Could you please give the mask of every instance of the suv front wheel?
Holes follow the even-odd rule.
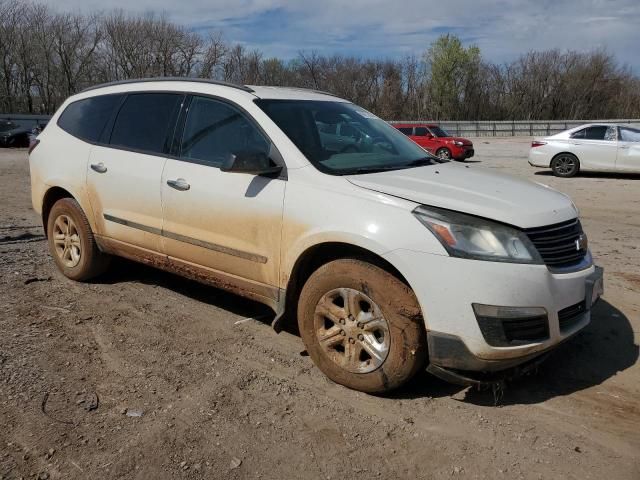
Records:
[[[303,341],[312,360],[333,381],[353,389],[371,393],[382,393],[401,386],[423,368],[427,359],[426,336],[420,308],[411,289],[392,274],[372,264],[357,259],[341,259],[327,263],[314,272],[303,287],[298,304],[298,323]]]
[[[110,257],[99,250],[90,227],[88,220],[77,201],[71,198],[63,198],[54,204],[48,216],[47,233],[50,251],[59,269],[66,277],[78,281],[84,281],[99,275],[107,268]]]

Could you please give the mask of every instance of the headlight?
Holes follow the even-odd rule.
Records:
[[[463,146],[464,144],[463,142],[459,141],[454,141],[453,143],[457,146]]]
[[[491,261],[534,264],[544,264],[543,260],[533,245],[524,233],[512,227],[488,220],[461,213],[433,207],[421,206],[416,208],[413,212],[417,219],[431,231],[439,240],[451,256]]]

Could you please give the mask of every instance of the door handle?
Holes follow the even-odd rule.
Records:
[[[627,146],[619,146],[620,149],[628,149],[631,147]]]
[[[180,191],[185,191],[190,189],[190,184],[186,182],[183,178],[179,178],[175,180],[167,180],[166,184],[173,188]]]
[[[103,173],[107,172],[107,167],[101,162],[97,164],[91,164],[90,167],[93,170],[99,173]]]

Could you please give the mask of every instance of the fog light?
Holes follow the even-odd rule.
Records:
[[[487,343],[492,346],[511,346],[535,343],[549,338],[549,332],[548,317],[546,309],[542,307],[519,307],[472,304],[473,309],[481,331]]]

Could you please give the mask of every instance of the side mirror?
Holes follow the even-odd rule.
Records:
[[[265,152],[247,151],[242,151],[234,154],[230,154],[227,160],[221,165],[220,170],[224,172],[252,174],[253,175],[273,175],[278,174],[282,171],[283,167],[275,164]]]

